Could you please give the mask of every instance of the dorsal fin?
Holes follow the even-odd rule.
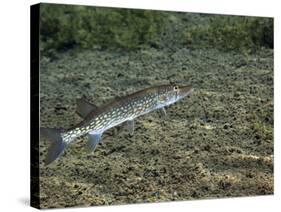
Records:
[[[98,110],[98,107],[95,105],[91,103],[84,97],[81,98],[76,100],[77,108],[76,107],[76,112],[81,118],[85,118],[91,113]]]

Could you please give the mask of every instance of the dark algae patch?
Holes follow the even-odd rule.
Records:
[[[141,41],[138,48],[122,47],[110,48],[102,47],[86,48],[78,46],[63,51],[48,47],[48,54],[41,54],[40,65],[40,107],[41,126],[57,128],[70,128],[82,120],[75,112],[77,98],[86,97],[99,106],[118,96],[123,96],[148,87],[173,82],[193,85],[194,91],[192,95],[166,108],[167,117],[163,118],[158,111],[147,114],[136,119],[134,136],[129,135],[127,127],[117,127],[106,131],[103,136],[104,144],[99,144],[94,153],[87,153],[85,148],[87,138],[80,138],[68,148],[61,158],[48,166],[44,165],[48,144],[44,138],[40,144],[40,196],[42,208],[138,203],[246,196],[273,194],[273,50],[270,46],[253,44],[254,48],[247,46],[247,51],[234,50],[200,46],[194,40],[194,45],[171,38],[181,35],[187,25],[209,26],[209,16],[203,15],[165,12],[168,17],[165,33],[157,46]],[[166,45],[160,43],[170,39],[172,43]]]

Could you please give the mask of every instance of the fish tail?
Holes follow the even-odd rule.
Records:
[[[59,157],[64,151],[68,144],[68,142],[64,141],[62,135],[62,131],[61,129],[45,128],[40,128],[40,134],[44,137],[48,139],[51,143],[49,148],[45,162],[46,166],[47,165],[51,163]]]

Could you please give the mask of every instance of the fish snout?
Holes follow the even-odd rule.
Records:
[[[183,98],[192,93],[193,91],[193,87],[190,85],[186,85],[188,86],[180,86],[179,89],[179,98]]]

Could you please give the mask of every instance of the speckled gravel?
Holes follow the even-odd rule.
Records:
[[[75,113],[75,99],[84,95],[97,105],[102,105],[114,97],[128,94],[147,87],[173,82],[184,84],[192,84],[195,90],[191,96],[167,108],[167,116],[164,120],[157,111],[136,119],[135,133],[132,138],[125,129],[118,133],[116,129],[111,129],[103,135],[104,145],[99,145],[95,152],[90,154],[85,151],[86,138],[82,138],[70,146],[60,159],[46,167],[43,163],[48,143],[43,139],[40,144],[40,206],[44,208],[119,204],[226,197],[273,194],[273,50],[263,49],[254,55],[246,56],[235,53],[225,53],[214,50],[193,50],[185,48],[175,48],[174,50],[150,49],[128,52],[124,51],[109,51],[97,49],[81,51],[69,51],[58,55],[58,59],[54,60],[41,56],[40,79],[41,126],[70,128],[82,120]]]

